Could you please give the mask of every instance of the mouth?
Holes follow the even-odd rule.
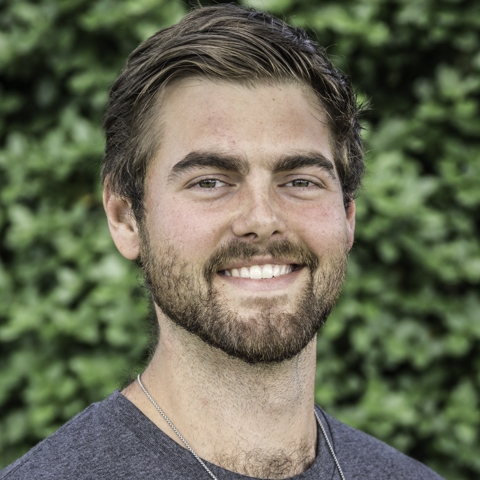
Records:
[[[260,280],[284,276],[303,268],[303,265],[295,264],[256,264],[258,265],[238,266],[224,269],[217,272],[220,275],[228,277],[233,277]]]

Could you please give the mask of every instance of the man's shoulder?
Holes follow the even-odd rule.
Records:
[[[86,464],[93,466],[102,464],[105,456],[109,456],[113,438],[117,438],[123,434],[117,428],[114,433],[111,428],[111,421],[109,414],[109,407],[114,405],[120,394],[118,390],[101,402],[93,404],[66,423],[58,430],[41,442],[12,464],[0,472],[0,479],[10,480],[24,478],[83,478]]]
[[[113,480],[140,478],[144,480],[166,478],[173,480],[182,480],[186,478],[196,478],[199,467],[197,460],[186,450],[171,439],[152,422],[132,403],[116,390],[104,401],[93,404],[0,473],[0,480],[22,480],[26,479],[47,480],[90,480],[94,479]]]
[[[368,434],[345,424],[323,412],[327,425],[332,437],[332,443],[340,464],[347,478],[352,479],[363,479],[376,478],[384,480],[409,480],[413,478],[417,480],[445,480],[441,476],[420,462],[400,452],[394,448]]]

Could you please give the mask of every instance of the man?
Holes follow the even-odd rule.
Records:
[[[335,70],[320,48],[301,31],[268,15],[229,5],[196,9],[175,26],[159,32],[135,50],[113,88],[104,124],[107,138],[104,171],[104,203],[112,238],[122,255],[140,264],[153,299],[159,328],[158,346],[145,372],[127,388],[90,407],[5,470],[1,478],[72,478],[241,479],[245,478],[360,479],[441,479],[433,471],[382,443],[331,418],[314,404],[316,333],[331,312],[341,290],[355,227],[355,194],[364,168],[357,103],[349,82]]]

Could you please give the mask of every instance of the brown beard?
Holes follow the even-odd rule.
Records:
[[[318,259],[311,251],[288,240],[275,241],[263,247],[236,240],[219,247],[206,262],[202,272],[195,271],[191,264],[182,260],[178,251],[171,245],[162,246],[162,257],[152,250],[146,228],[141,228],[141,255],[139,263],[144,273],[146,285],[156,304],[174,323],[200,338],[206,343],[250,364],[262,362],[281,362],[297,355],[310,343],[333,309],[340,293],[345,275],[348,256],[346,244],[342,245],[342,250],[332,255]],[[222,266],[237,260],[250,260],[254,255],[270,256],[278,260],[289,259],[309,270],[309,280],[291,312],[278,311],[275,299],[257,299],[258,315],[240,316],[230,308],[213,285],[214,277]]]

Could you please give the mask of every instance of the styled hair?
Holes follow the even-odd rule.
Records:
[[[106,134],[106,144],[102,181],[114,193],[129,202],[137,221],[142,221],[144,213],[144,200],[145,180],[149,163],[158,150],[162,139],[157,122],[159,99],[164,88],[171,82],[182,78],[199,76],[216,81],[236,82],[250,87],[264,83],[297,83],[311,87],[325,112],[334,161],[342,188],[345,208],[354,197],[364,171],[363,149],[360,134],[359,116],[362,109],[358,104],[349,80],[334,67],[327,57],[325,50],[309,38],[304,30],[289,25],[271,15],[231,4],[220,5],[198,8],[188,14],[177,24],[159,31],[134,50],[111,90],[109,102],[103,123]]]

